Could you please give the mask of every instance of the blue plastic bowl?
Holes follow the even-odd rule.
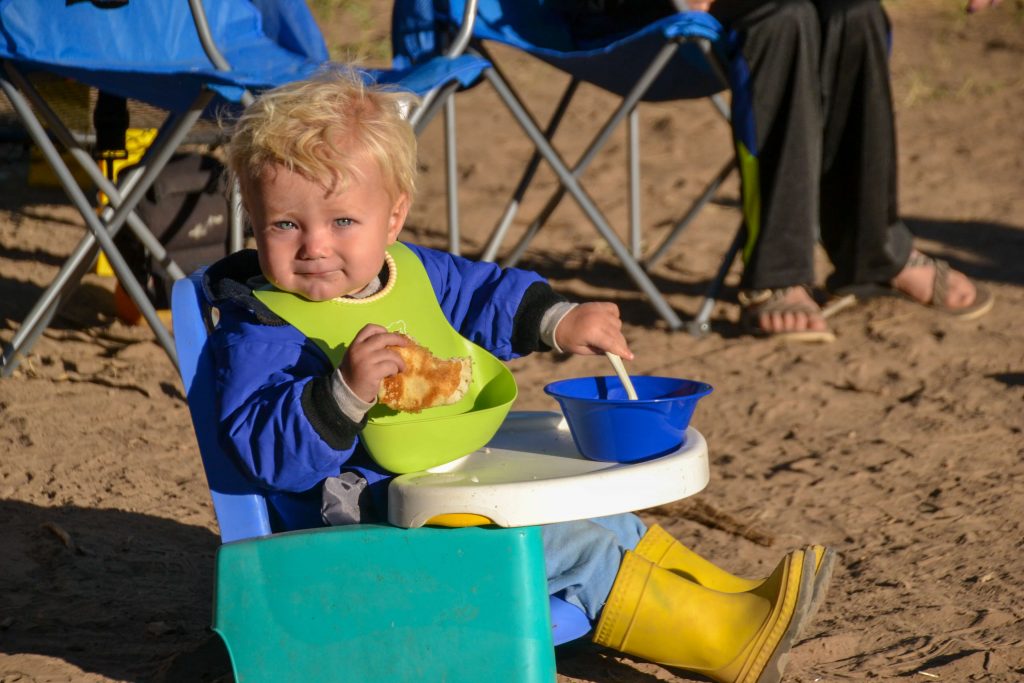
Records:
[[[629,400],[619,379],[614,376],[570,378],[548,384],[543,390],[558,401],[579,452],[588,459],[611,462],[635,462],[667,454],[679,449],[698,401],[712,392],[712,387],[705,383],[684,379],[650,376],[630,376],[639,400]]]

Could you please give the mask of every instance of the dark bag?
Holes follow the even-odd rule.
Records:
[[[187,153],[174,156],[134,210],[172,257],[187,275],[200,266],[210,264],[227,255],[229,247],[229,207],[225,169],[217,159],[209,155]],[[126,226],[119,233],[115,241],[136,277],[143,286],[155,308],[168,308],[172,281],[155,263],[150,254]]]

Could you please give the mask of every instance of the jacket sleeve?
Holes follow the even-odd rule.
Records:
[[[520,357],[533,351],[548,349],[540,339],[540,323],[545,311],[564,298],[554,292],[541,276],[530,271],[512,268],[503,269],[492,263],[473,261],[450,254],[409,244],[423,263],[442,309],[454,327],[464,336],[504,360]]]
[[[258,483],[271,490],[298,492],[310,489],[328,476],[336,475],[355,452],[358,432],[362,426],[345,417],[329,393],[328,378],[333,369],[325,356],[296,329],[288,325],[270,326],[247,320],[245,315],[226,309],[221,311],[221,320],[210,339],[215,357],[222,445]]]

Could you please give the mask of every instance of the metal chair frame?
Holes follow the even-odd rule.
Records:
[[[629,275],[672,330],[685,328],[694,336],[704,336],[710,329],[710,317],[726,276],[742,245],[745,233],[741,224],[707,289],[696,315],[684,323],[650,280],[648,271],[656,265],[715,194],[737,165],[734,155],[719,169],[658,245],[645,257],[642,252],[639,121],[637,107],[648,90],[683,45],[689,43],[697,44],[724,89],[728,88],[725,64],[706,38],[686,36],[668,40],[598,131],[577,162],[571,168],[552,146],[551,141],[581,82],[572,76],[543,131],[525,106],[483,41],[473,37],[466,48],[493,65],[483,73],[536,149],[490,235],[481,256],[484,261],[495,261],[541,161],[548,161],[559,181],[559,186],[500,263],[506,267],[515,265],[567,193],[573,198],[623,265]],[[622,122],[626,120],[629,187],[629,246],[624,244],[580,183],[580,177]],[[720,92],[710,97],[715,109],[727,123],[731,123],[729,108]],[[459,234],[450,232],[450,249],[458,254]]]
[[[63,303],[89,270],[102,248],[120,282],[154,333],[156,340],[176,368],[178,362],[172,334],[164,325],[113,240],[125,225],[150,253],[158,267],[175,281],[186,276],[134,210],[214,97],[213,90],[203,90],[187,110],[179,113],[169,112],[154,142],[131,172],[123,174],[116,185],[104,176],[86,148],[84,140],[70,131],[18,66],[4,59],[0,76],[0,86],[28,133],[54,171],[62,188],[86,223],[87,231],[23,321],[0,356],[0,377],[10,376],[49,325]],[[418,135],[442,107],[448,109],[458,83],[451,82],[432,89],[408,118]],[[219,71],[231,72],[231,67],[214,42],[202,0],[188,0],[197,35],[210,63]],[[62,146],[111,202],[98,215],[61,156],[56,143]],[[237,250],[243,247],[243,225],[239,192],[236,184],[231,190],[230,249]],[[454,136],[446,148],[451,159],[448,186],[448,202],[457,207],[457,184],[455,180]],[[464,46],[473,28],[476,0],[470,0],[459,42]],[[253,93],[244,90],[239,102],[245,106],[254,99]],[[464,49],[448,50],[448,56],[457,57]],[[33,112],[33,106],[47,125],[45,129]]]

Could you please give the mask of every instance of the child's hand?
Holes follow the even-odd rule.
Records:
[[[381,381],[386,377],[405,371],[405,365],[398,353],[386,347],[391,346],[406,346],[407,342],[404,336],[388,332],[383,326],[368,324],[358,332],[346,351],[339,366],[340,371],[347,386],[357,396],[368,403],[374,402],[378,393]]]
[[[606,352],[614,353],[627,360],[633,360],[633,355],[621,331],[622,326],[617,305],[609,302],[588,302],[575,307],[558,323],[555,332],[555,340],[559,348],[567,352],[583,355],[595,355]]]

